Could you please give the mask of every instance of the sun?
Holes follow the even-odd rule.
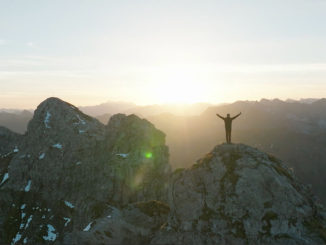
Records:
[[[187,104],[204,101],[204,89],[193,72],[185,70],[178,70],[175,69],[171,70],[165,71],[159,74],[155,77],[154,88],[155,100],[161,103],[166,103]]]

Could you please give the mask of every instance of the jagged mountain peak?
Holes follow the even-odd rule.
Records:
[[[249,146],[241,144],[223,144],[217,146],[208,154],[189,169],[175,171],[170,185],[169,200],[171,211],[168,224],[159,231],[156,237],[152,240],[152,244],[181,244],[183,240],[190,244],[324,244],[326,238],[325,234],[326,226],[323,208],[315,200],[309,189],[297,180],[291,170],[286,168],[282,162],[274,157]]]
[[[98,120],[87,115],[82,112],[76,107],[71,104],[58,98],[52,97],[47,99],[40,104],[35,111],[32,119],[29,123],[27,133],[32,134],[38,133],[47,134],[53,132],[57,133],[62,132],[73,132],[76,134],[84,134],[88,131],[95,131],[99,129],[103,130],[104,126]]]
[[[161,131],[155,128],[155,126],[147,120],[139,118],[139,117],[133,114],[129,115],[117,114],[111,117],[106,128],[108,137],[111,138],[119,138],[119,142],[121,142],[121,145],[124,145],[124,151],[133,146],[130,146],[130,142],[137,142],[137,145],[145,150],[146,148],[150,149],[157,146],[165,144],[165,134]]]
[[[170,167],[168,163],[168,149],[165,143],[165,136],[150,123],[133,115],[128,116],[122,115],[114,116],[110,124],[105,126],[94,119],[82,113],[75,107],[57,98],[50,98],[39,105],[29,125],[27,133],[19,138],[17,148],[10,139],[10,131],[0,130],[8,138],[0,137],[0,145],[10,143],[10,148],[4,148],[0,158],[0,243],[9,244],[18,244],[22,243],[31,244],[63,244],[65,239],[76,232],[90,230],[95,220],[112,211],[112,205],[118,208],[137,201],[162,200],[166,199],[167,180],[170,173]],[[66,244],[73,244],[69,240]]]
[[[67,109],[71,109],[75,110],[78,109],[78,108],[71,104],[56,97],[50,97],[48,98],[39,104],[36,111],[43,111],[44,109],[48,110],[57,109],[63,109],[61,110]]]

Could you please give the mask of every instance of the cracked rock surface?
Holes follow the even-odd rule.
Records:
[[[241,144],[223,144],[216,147],[189,169],[175,171],[170,181],[169,198],[169,203],[171,211],[167,223],[153,238],[152,244],[325,244],[325,219],[323,207],[314,202],[314,198],[307,187],[299,183],[292,172],[276,158],[251,147]]]

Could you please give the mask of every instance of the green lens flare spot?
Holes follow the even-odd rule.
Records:
[[[152,158],[152,153],[151,152],[147,152],[146,154],[145,152],[145,157],[148,158]]]

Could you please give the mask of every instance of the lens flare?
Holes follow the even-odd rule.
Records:
[[[152,158],[152,153],[151,152],[147,152],[146,154],[145,152],[145,157],[148,158]]]

